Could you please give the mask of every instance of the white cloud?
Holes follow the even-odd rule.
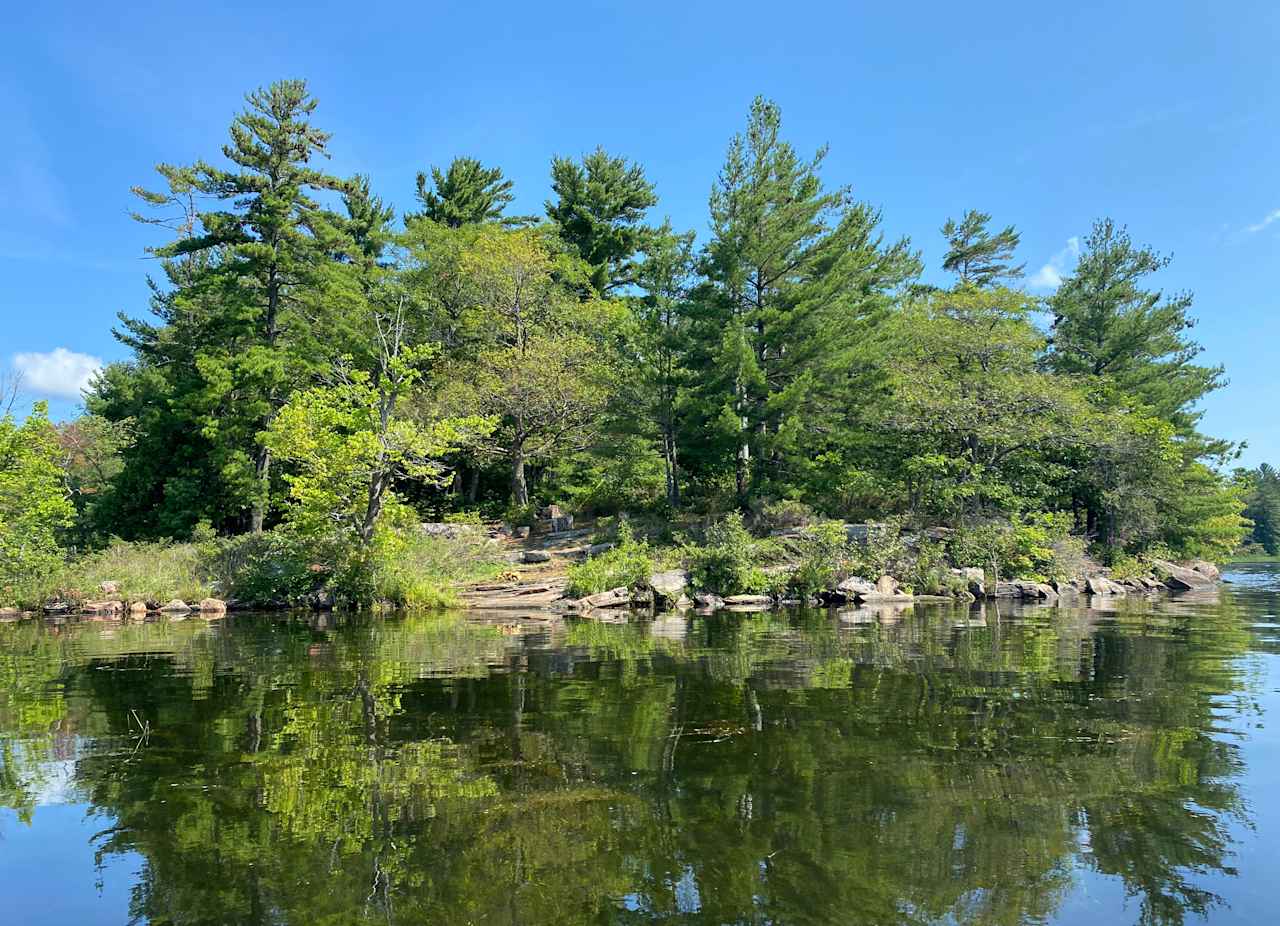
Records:
[[[1080,255],[1080,238],[1073,236],[1067,240],[1065,247],[1059,251],[1030,278],[1029,282],[1032,287],[1044,289],[1056,289],[1063,281],[1064,274],[1068,272],[1069,266]]]
[[[23,388],[37,394],[51,397],[77,399],[103,364],[100,358],[59,347],[49,352],[16,353],[13,363],[14,367],[20,375]]]
[[[1265,229],[1273,223],[1280,220],[1280,209],[1275,209],[1267,215],[1258,223],[1248,226],[1246,230],[1251,233],[1256,233]]]

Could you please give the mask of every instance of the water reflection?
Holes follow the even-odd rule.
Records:
[[[1275,619],[1274,573],[1210,597],[1109,602],[1102,608],[888,608],[784,615],[672,616],[623,624],[522,622],[489,626],[457,616],[384,620],[234,616],[220,623],[64,624],[13,623],[0,626],[0,801],[39,832],[41,803],[84,800],[107,821],[95,845],[101,858],[135,852],[144,862],[130,901],[136,920],[155,923],[633,923],[1016,923],[1049,920],[1089,877],[1120,878],[1133,903],[1107,920],[1173,923],[1223,907],[1210,886],[1233,873],[1231,826],[1249,822],[1237,731],[1252,708],[1245,654],[1262,646],[1254,625]]]

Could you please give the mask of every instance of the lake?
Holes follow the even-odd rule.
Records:
[[[879,611],[748,614],[495,626],[457,615],[363,618],[233,615],[221,621],[0,623],[0,919],[13,924],[508,924],[643,923],[778,924],[1258,923],[1275,921],[1280,830],[1280,568],[1245,564],[1227,570],[1228,584],[1210,593],[1097,603],[1095,608],[917,606]]]

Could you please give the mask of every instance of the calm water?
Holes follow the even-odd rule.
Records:
[[[1206,597],[1118,603],[1114,610],[922,608],[878,613],[720,616],[607,625],[580,623],[519,633],[450,617],[322,622],[241,615],[219,622],[0,624],[0,921],[17,924],[681,923],[856,924],[1273,922],[1280,891],[1280,621],[1280,570],[1258,565],[1230,573],[1232,584]]]

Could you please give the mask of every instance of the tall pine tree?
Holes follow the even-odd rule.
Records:
[[[732,445],[734,487],[740,505],[755,491],[793,476],[847,425],[868,369],[859,363],[859,350],[870,328],[889,311],[893,289],[918,274],[920,264],[905,240],[886,245],[877,230],[880,214],[869,205],[854,201],[847,187],[825,190],[819,176],[826,149],[805,161],[780,137],[781,115],[776,104],[759,97],[752,104],[746,133],[734,138],[710,199],[713,237],[702,261],[708,281],[698,313],[707,373],[701,385],[702,414],[695,426],[710,427],[722,446]]]
[[[235,408],[233,417],[245,432],[236,441],[252,467],[249,527],[261,532],[269,504],[272,458],[270,448],[259,439],[307,366],[297,349],[310,341],[307,305],[316,298],[321,271],[338,245],[341,223],[312,197],[319,191],[343,191],[344,182],[315,168],[312,162],[325,155],[329,136],[309,123],[316,104],[302,80],[287,80],[247,95],[248,107],[233,121],[223,153],[232,166],[226,169],[201,161],[180,174],[199,195],[218,200],[225,208],[197,212],[194,229],[157,253],[166,258],[202,255],[184,289],[199,294],[202,308],[197,324],[194,365],[204,385],[198,424],[207,437],[216,434],[223,422],[216,409]],[[124,340],[145,353],[163,336],[149,326],[126,320]],[[143,198],[154,204],[165,196],[143,192]],[[243,483],[246,474],[232,471],[227,477]],[[161,166],[167,177],[174,169]]]

